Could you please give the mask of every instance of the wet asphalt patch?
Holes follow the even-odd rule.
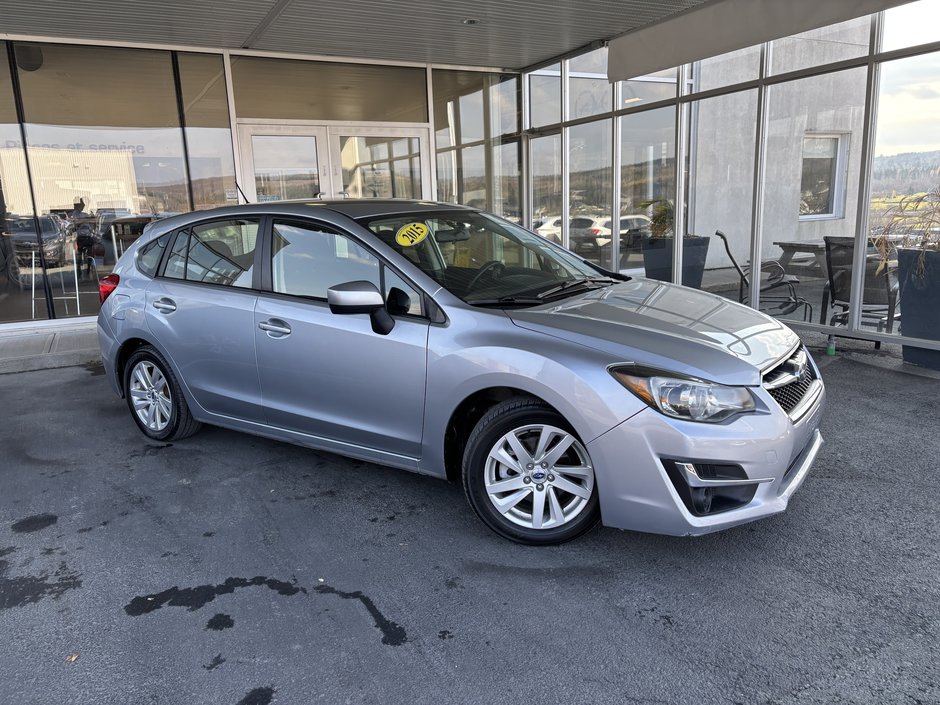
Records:
[[[30,533],[42,530],[57,523],[58,517],[53,514],[44,513],[31,516],[22,519],[12,524],[10,529],[15,533]]]

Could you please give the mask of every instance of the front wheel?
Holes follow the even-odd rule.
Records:
[[[557,544],[576,538],[598,522],[599,504],[593,466],[587,451],[563,417],[536,399],[516,399],[499,403],[482,417],[469,437],[463,460],[463,483],[469,502],[479,517],[496,533],[513,541],[533,545]]]
[[[150,438],[161,441],[182,439],[195,433],[201,427],[201,423],[193,419],[179,384],[165,359],[156,349],[150,346],[143,346],[132,354],[125,367],[124,382],[125,397],[133,417],[141,431]]]

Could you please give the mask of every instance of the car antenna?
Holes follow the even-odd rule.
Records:
[[[247,197],[242,189],[236,179],[235,184],[238,191],[241,195],[244,200],[245,200],[246,204],[250,204],[251,202]]]

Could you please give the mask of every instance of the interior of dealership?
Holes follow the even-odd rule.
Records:
[[[940,352],[940,24],[940,0],[918,0],[859,17],[632,76],[603,37],[571,52],[511,70],[489,66],[484,49],[473,65],[290,53],[266,50],[106,41],[31,34],[0,34],[0,324],[10,325],[94,316],[98,306],[98,281],[150,221],[189,210],[286,199],[415,198],[474,205],[523,225],[608,269],[699,287],[792,321],[795,326]],[[691,310],[681,302],[648,301],[689,322],[714,312]]]

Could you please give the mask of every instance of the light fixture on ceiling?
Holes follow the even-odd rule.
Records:
[[[465,18],[461,20],[461,24],[468,26],[475,26],[481,24],[481,20],[474,18]]]

